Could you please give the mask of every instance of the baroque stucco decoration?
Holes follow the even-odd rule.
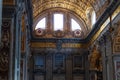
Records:
[[[102,58],[100,52],[97,47],[98,46],[94,45],[90,55],[89,57],[90,65],[90,70],[102,71]]]
[[[103,0],[105,1],[101,0],[32,0],[33,11],[33,15],[34,21],[39,15],[40,17],[41,13],[47,10],[54,9],[58,10],[58,8],[61,9],[65,9],[72,12],[74,14],[80,17],[80,19],[82,19],[85,23],[87,25],[86,29],[91,30],[90,26],[91,27],[89,23],[91,19],[88,19],[91,17],[89,16],[91,13],[91,11],[95,11],[97,19],[99,18],[101,13],[106,9],[110,2],[108,1],[110,0]]]
[[[8,73],[9,69],[9,65],[8,67],[9,63],[9,61],[10,55],[9,57],[10,53],[10,21],[4,20],[3,19],[2,26],[2,42],[0,48],[0,77],[8,79],[7,78],[9,77],[5,74]]]
[[[96,12],[102,8],[103,6],[101,5],[104,5],[110,2],[107,0],[102,1],[104,0],[38,0],[40,1],[36,0],[32,0],[33,8],[33,16],[36,17],[40,13],[45,10],[47,9],[54,8],[58,7],[68,9],[72,11],[77,13],[79,15],[85,20],[87,19],[86,15],[87,17],[86,13],[88,9],[93,8],[93,10],[97,11]]]
[[[120,21],[118,21],[118,22],[114,24],[114,26],[116,29],[114,31],[113,42],[114,40],[113,45],[113,53],[119,53],[120,51],[120,30],[119,32],[120,28]]]

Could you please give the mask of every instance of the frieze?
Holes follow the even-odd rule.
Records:
[[[78,43],[64,43],[61,41],[56,42],[58,43],[53,43],[47,42],[43,43],[45,42],[31,42],[31,47],[38,48],[55,48],[59,50],[63,48],[86,48],[86,45]]]
[[[50,42],[46,43],[36,42],[32,42],[31,45],[31,47],[44,48],[48,48],[46,47],[51,48],[56,48],[56,44],[54,43],[48,43]]]
[[[62,46],[62,48],[84,48],[86,46],[78,43],[64,43]]]
[[[31,43],[32,42],[50,42],[55,43],[59,40],[60,40],[64,43],[86,43],[86,39],[75,38],[73,39],[69,38],[71,39],[65,38],[38,38],[32,37]]]

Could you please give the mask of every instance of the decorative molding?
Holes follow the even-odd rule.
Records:
[[[6,78],[6,80],[8,79],[8,75],[5,74],[8,73],[9,69],[9,61],[10,57],[9,59],[10,51],[10,33],[11,21],[7,19],[6,19],[2,21],[2,43],[0,47],[0,77]]]
[[[86,45],[85,44],[73,43],[63,43],[60,39],[57,43],[45,42],[31,42],[31,47],[34,48],[55,48],[59,50],[65,48],[86,48]]]
[[[55,43],[51,43],[47,42],[49,43],[37,42],[32,42],[31,45],[31,47],[38,48],[48,48],[46,47],[51,48],[56,48],[56,44]]]
[[[113,34],[114,34],[113,39],[113,52],[116,53],[120,52],[120,30],[119,32],[120,28],[119,22],[116,22],[119,24],[116,24],[116,27],[115,25],[116,29]],[[116,35],[115,36],[115,34],[116,34]]]

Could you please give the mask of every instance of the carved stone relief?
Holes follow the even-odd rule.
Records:
[[[117,28],[114,32],[113,38],[114,40],[113,45],[113,49],[114,53],[116,53],[120,52],[120,30],[119,32],[120,28],[119,20],[115,25],[116,29]]]
[[[4,20],[2,24],[2,44],[0,48],[0,76],[2,80],[7,80],[8,79],[8,75],[5,73],[8,73],[9,63],[9,57],[10,49],[9,51],[10,47],[10,42],[9,44],[10,40],[10,23],[11,22],[7,21]]]

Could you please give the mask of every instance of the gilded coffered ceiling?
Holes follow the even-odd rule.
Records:
[[[82,21],[85,21],[87,25],[88,15],[87,17],[89,9],[91,9],[95,11],[98,19],[98,17],[99,17],[102,12],[106,9],[106,5],[107,7],[109,3],[109,0],[32,0],[33,8],[33,17],[35,18],[39,15],[44,11],[49,9],[58,8],[66,9],[71,11],[76,14],[84,20]]]

